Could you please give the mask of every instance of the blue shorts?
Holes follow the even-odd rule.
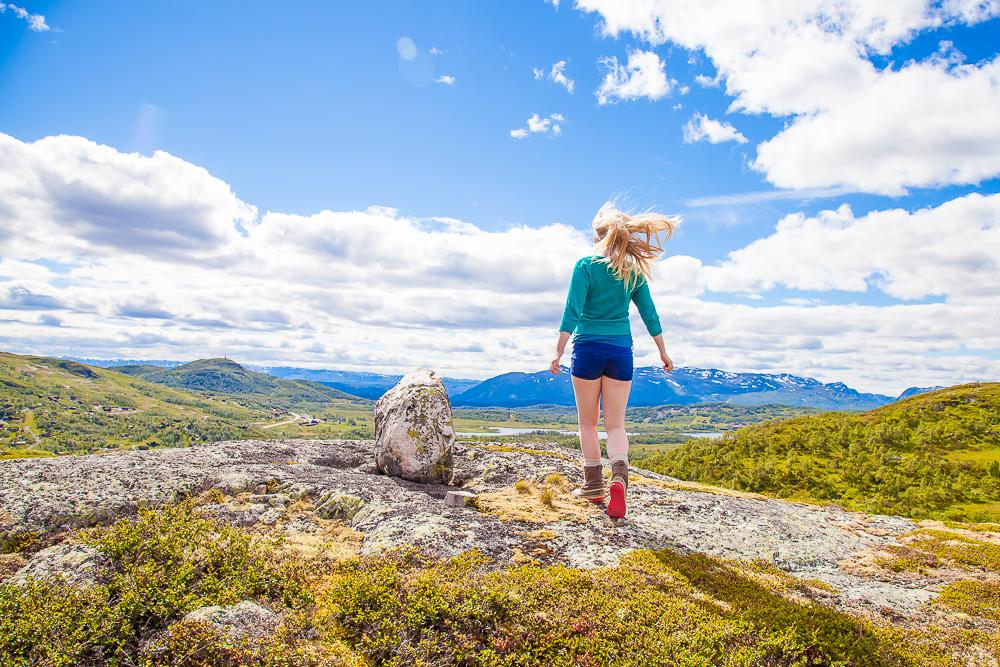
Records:
[[[574,344],[571,363],[571,375],[582,379],[593,380],[606,376],[616,380],[629,381],[633,380],[633,353],[631,348],[601,342],[589,341],[581,341]]]

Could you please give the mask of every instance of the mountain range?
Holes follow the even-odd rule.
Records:
[[[885,395],[859,392],[842,383],[823,383],[814,379],[787,374],[738,373],[712,369],[681,367],[667,373],[658,367],[643,367],[635,369],[629,403],[633,406],[708,403],[715,402],[749,405],[773,404],[847,410],[866,410],[893,402],[895,398]],[[555,376],[547,371],[532,373],[507,373],[484,381],[453,398],[455,405],[520,407],[542,403],[574,405],[574,397],[568,368],[564,368],[562,374]]]
[[[814,379],[790,374],[744,373],[689,367],[677,368],[668,374],[658,367],[639,367],[635,371],[630,401],[631,406],[677,405],[718,402],[742,405],[773,404],[839,410],[867,410],[941,387],[910,387],[897,396],[860,392],[840,382],[824,383]],[[76,359],[94,365],[108,366],[161,384],[191,389],[232,391],[233,373],[240,377],[253,379],[251,393],[274,393],[263,378],[272,377],[290,381],[305,381],[298,388],[311,395],[317,384],[335,390],[338,398],[358,397],[375,401],[400,379],[402,375],[340,370],[323,370],[292,367],[256,367],[261,372],[251,371],[227,360],[206,360],[184,364],[169,361],[145,362],[118,360],[111,362]],[[534,373],[509,372],[483,380],[445,377],[443,381],[455,406],[486,407],[522,407],[534,405],[574,405],[569,369],[564,366],[562,375],[554,376],[546,370]],[[221,371],[224,362],[228,363],[225,380],[205,376],[207,370]],[[211,361],[213,366],[198,365]]]

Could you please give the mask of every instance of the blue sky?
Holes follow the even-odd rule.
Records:
[[[1000,362],[996,342],[972,327],[943,342],[931,320],[998,316],[997,304],[981,297],[999,274],[959,246],[941,258],[903,249],[883,262],[874,239],[895,239],[874,228],[895,208],[911,215],[971,196],[998,193],[1000,139],[984,118],[1000,114],[995,75],[1000,22],[991,2],[902,3],[884,16],[827,16],[823,1],[812,14],[793,3],[770,26],[753,16],[753,3],[736,3],[735,24],[693,18],[699,3],[638,3],[541,1],[512,3],[193,3],[32,2],[0,13],[0,129],[23,151],[49,136],[66,135],[112,149],[123,161],[162,150],[225,185],[256,213],[229,222],[239,232],[268,225],[268,211],[299,232],[320,212],[366,212],[371,208],[433,233],[432,216],[460,220],[495,242],[512,228],[581,230],[548,253],[531,242],[509,258],[515,266],[551,262],[529,281],[504,274],[449,285],[450,292],[413,294],[477,316],[436,313],[406,318],[407,305],[379,317],[342,294],[343,319],[298,340],[306,324],[284,309],[288,298],[264,305],[291,330],[276,338],[232,315],[235,302],[214,301],[181,316],[193,287],[151,280],[114,304],[108,288],[150,273],[139,260],[163,262],[121,239],[102,249],[79,231],[120,215],[150,215],[144,204],[115,200],[130,188],[99,174],[84,211],[58,227],[77,240],[49,256],[25,243],[2,247],[4,259],[43,267],[33,278],[18,263],[7,278],[9,311],[0,332],[4,348],[56,354],[191,358],[230,349],[250,361],[397,371],[416,363],[450,364],[447,371],[479,378],[495,371],[544,369],[571,256],[579,251],[596,208],[611,196],[685,217],[667,252],[699,262],[664,264],[661,315],[676,322],[680,365],[797,372],[885,391],[914,384],[996,378]],[[853,236],[826,268],[814,256],[815,238],[770,238],[787,214],[814,221],[847,205],[854,223],[873,213],[871,238],[846,230],[831,243]],[[858,368],[873,327],[884,330],[892,368],[876,372]],[[995,241],[993,199],[957,232],[975,249],[984,246],[964,230],[981,230],[987,246]],[[826,328],[798,325],[825,307],[854,305],[880,309],[876,315],[829,310]],[[898,284],[930,261],[939,287],[909,290]],[[26,314],[19,289],[53,298],[65,308]],[[268,268],[282,288],[259,286],[267,294],[323,285]],[[712,144],[707,133],[685,142],[685,130],[701,116],[729,139]],[[154,205],[189,212],[217,204],[170,202],[166,177]],[[643,81],[627,64],[634,53],[663,68]],[[971,295],[949,287],[973,268],[985,287]],[[957,91],[975,108],[921,110]],[[737,263],[728,256],[768,237],[772,249]],[[400,342],[399,331],[440,347],[422,357]],[[768,273],[769,257],[801,253],[803,264]],[[728,49],[733,34],[765,53],[757,61]],[[416,260],[404,284],[434,284],[425,264]],[[512,136],[533,115],[549,120],[549,131]],[[355,254],[358,289],[381,283]],[[830,47],[796,51],[824,24]],[[169,317],[129,318],[136,299]],[[700,282],[673,305],[670,281]],[[1,213],[0,224],[14,232],[23,214]],[[854,246],[873,256],[863,268],[849,259]],[[875,117],[902,97],[902,116]],[[456,357],[444,342],[457,336],[467,354]],[[699,304],[712,312],[712,325],[698,325]],[[616,62],[621,77],[597,95]],[[332,270],[346,257],[341,243],[329,258]],[[68,332],[98,326],[100,340]],[[437,251],[461,240],[425,239]],[[553,79],[557,62],[574,89]],[[826,361],[788,349],[827,351]],[[914,360],[946,357],[933,370]],[[776,26],[782,38],[754,44]],[[351,322],[382,328],[363,336]],[[765,164],[760,146],[779,143]],[[845,318],[852,337],[831,327]],[[45,317],[61,325],[37,332]],[[66,207],[38,199],[39,210]],[[405,246],[393,266],[408,266]],[[196,322],[229,321],[224,329]],[[387,225],[370,217],[355,225]],[[871,171],[860,154],[872,150]],[[886,274],[896,287],[877,287]]]

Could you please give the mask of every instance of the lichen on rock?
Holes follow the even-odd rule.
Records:
[[[379,472],[413,481],[425,483],[449,483],[452,479],[454,435],[450,402],[442,380],[429,368],[419,368],[405,376],[375,403],[375,462]]]
[[[111,561],[95,548],[81,544],[66,543],[44,549],[33,555],[27,563],[13,575],[12,582],[16,585],[22,585],[31,580],[60,580],[75,586],[90,586],[103,583],[111,572]]]

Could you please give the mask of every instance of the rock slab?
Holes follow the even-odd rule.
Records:
[[[278,614],[251,601],[245,600],[235,605],[202,607],[187,614],[183,620],[189,622],[201,622],[209,624],[219,631],[234,637],[253,640],[269,636],[281,620]]]
[[[453,449],[455,440],[450,402],[442,381],[430,368],[419,368],[406,375],[376,402],[374,409],[375,427],[375,461],[378,472],[416,482],[446,484],[450,482],[453,474]]]
[[[111,566],[110,560],[95,548],[80,544],[62,544],[44,549],[33,556],[26,565],[13,576],[14,585],[24,585],[30,580],[61,580],[75,586],[92,586],[105,582],[110,574]]]

